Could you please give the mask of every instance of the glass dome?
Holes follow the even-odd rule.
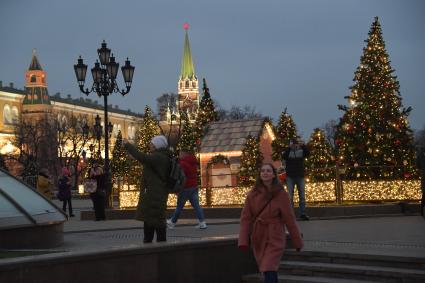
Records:
[[[0,170],[0,248],[6,242],[10,241],[9,237],[15,238],[14,240],[19,247],[27,244],[32,245],[30,240],[20,238],[20,232],[27,233],[29,228],[32,234],[39,230],[52,241],[52,238],[48,235],[49,227],[54,227],[54,233],[63,239],[63,223],[67,220],[67,216],[63,211],[30,187],[24,183],[2,170]],[[36,240],[36,235],[31,234],[26,237],[31,237]],[[32,243],[37,247],[41,243]]]

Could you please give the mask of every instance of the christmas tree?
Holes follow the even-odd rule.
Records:
[[[149,106],[146,106],[142,121],[136,135],[136,143],[138,150],[142,151],[143,152],[148,152],[149,150],[149,146],[152,138],[155,136],[160,134],[160,129],[158,123],[158,121],[153,117],[153,113]]]
[[[143,119],[136,134],[136,146],[139,151],[144,152],[148,152],[151,140],[155,136],[160,134],[160,129],[157,120],[153,116],[152,110],[146,105],[144,114]],[[140,180],[140,172],[142,172],[142,166],[138,161],[134,160],[131,163],[130,171],[131,184],[139,184]]]
[[[198,144],[204,135],[209,124],[210,123],[218,120],[218,114],[215,108],[214,103],[210,96],[209,89],[207,86],[205,78],[203,80],[203,95],[201,99],[200,104],[197,115],[194,128],[196,134],[195,136],[196,140],[194,142]]]
[[[122,136],[121,131],[118,131],[113,151],[112,150],[111,169],[112,177],[114,178],[123,177],[127,175],[129,171],[129,163],[127,157],[127,153],[123,146],[122,141]]]
[[[259,168],[261,165],[263,158],[260,148],[259,140],[256,138],[249,135],[246,140],[244,148],[242,151],[241,160],[241,165],[239,175],[239,184],[242,186],[252,186],[255,182],[258,172]]]
[[[305,163],[305,167],[310,181],[327,181],[332,180],[335,175],[335,170],[334,166],[335,164],[331,146],[327,140],[323,131],[316,127],[313,132],[307,145],[310,150],[310,155],[307,159]]]
[[[193,153],[197,152],[198,146],[199,145],[195,129],[194,130],[195,126],[189,122],[189,119],[187,114],[183,112],[182,112],[181,116],[180,116],[183,121],[183,130],[178,143],[177,146],[177,154],[181,150],[188,151]]]
[[[287,109],[285,108],[284,112],[282,112],[280,116],[279,121],[276,127],[276,139],[272,143],[272,147],[273,151],[272,156],[273,160],[281,160],[282,153],[289,145],[290,140],[297,137],[297,132],[295,123],[292,118],[287,112]]]
[[[411,107],[404,108],[399,90],[399,83],[390,64],[389,56],[386,51],[380,24],[377,16],[371,27],[361,59],[360,65],[355,72],[354,85],[350,87],[352,95],[344,97],[349,100],[349,106],[338,105],[338,107],[345,112],[338,125],[335,143],[339,151],[339,160],[343,165],[347,165],[346,177],[351,178],[374,179],[391,179],[411,176],[414,172],[413,162],[414,156],[412,140],[412,133],[407,120]]]

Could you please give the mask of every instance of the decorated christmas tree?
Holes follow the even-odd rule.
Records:
[[[160,134],[160,129],[157,120],[153,116],[152,110],[146,105],[144,114],[143,119],[136,134],[136,146],[138,150],[144,152],[148,152],[151,139],[155,136]],[[139,184],[140,180],[140,172],[142,172],[142,167],[140,163],[136,160],[132,160],[130,170],[130,176],[132,184]]]
[[[214,103],[210,96],[209,89],[207,86],[205,78],[203,80],[203,95],[201,99],[194,127],[195,133],[196,133],[195,138],[196,138],[195,143],[200,143],[200,141],[204,135],[209,124],[210,123],[218,120],[218,114],[215,108]]]
[[[151,139],[155,136],[160,134],[160,129],[158,123],[158,122],[153,116],[152,110],[151,110],[149,106],[146,106],[142,121],[136,135],[136,144],[138,149],[143,152],[148,152]]]
[[[333,155],[331,146],[325,136],[324,132],[318,128],[316,128],[311,135],[309,141],[307,145],[310,150],[310,155],[307,159],[305,163],[305,167],[310,181],[328,181],[332,180],[335,176],[335,170],[334,166],[335,164],[335,160]]]
[[[112,150],[111,169],[112,177],[114,178],[123,177],[127,175],[129,171],[129,162],[127,157],[127,153],[123,146],[122,141],[122,136],[121,131],[118,131],[113,151]]]
[[[256,138],[249,135],[246,140],[245,146],[242,151],[241,160],[241,165],[239,175],[239,186],[252,186],[255,182],[258,172],[259,168],[261,165],[263,158],[260,148],[259,140]]]
[[[275,129],[276,135],[276,139],[272,143],[272,147],[273,151],[272,156],[273,160],[281,160],[281,154],[289,145],[290,140],[297,137],[297,132],[295,123],[292,118],[292,116],[287,113],[287,109],[285,108],[284,112],[282,112],[280,116],[279,121]]]
[[[389,56],[386,51],[380,24],[377,16],[371,27],[361,59],[360,65],[355,72],[354,85],[350,87],[352,94],[346,97],[350,106],[338,105],[344,114],[339,123],[335,142],[339,151],[339,160],[342,164],[347,166],[346,177],[350,178],[373,179],[392,179],[410,177],[414,172],[413,161],[414,155],[411,130],[408,123],[408,117],[411,107],[404,108],[399,90],[399,83],[390,64]]]
[[[177,146],[177,154],[182,149],[193,153],[197,152],[198,145],[199,145],[195,129],[194,128],[195,126],[189,122],[189,119],[186,113],[182,113],[181,116],[182,121],[183,119],[183,130],[178,143]]]

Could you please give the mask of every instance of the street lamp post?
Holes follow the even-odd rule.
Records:
[[[104,116],[105,152],[105,161],[106,193],[107,201],[106,206],[110,209],[112,206],[111,190],[112,191],[111,177],[109,165],[109,133],[108,112],[108,96],[114,93],[119,93],[124,96],[130,91],[135,67],[131,65],[128,59],[125,61],[125,65],[121,67],[126,88],[120,90],[117,84],[116,79],[119,67],[119,63],[115,62],[115,58],[108,47],[104,40],[100,47],[97,51],[99,58],[95,63],[91,71],[93,79],[93,84],[91,88],[84,88],[87,66],[83,62],[82,56],[80,56],[74,68],[80,91],[88,95],[91,93],[95,93],[100,97],[104,97]]]
[[[102,135],[102,128],[100,120],[101,120],[100,116],[98,115],[96,115],[95,119],[95,123],[93,127],[94,127],[94,133],[96,137],[97,143],[98,141],[98,147],[97,158],[100,162],[101,158],[101,150],[100,143]]]

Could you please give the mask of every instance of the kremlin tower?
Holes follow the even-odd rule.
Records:
[[[47,113],[51,112],[51,106],[50,99],[48,93],[46,79],[46,72],[42,68],[39,62],[34,48],[32,58],[29,68],[26,72],[25,79],[26,82],[25,89],[26,94],[23,100],[23,113],[32,115],[34,114]]]
[[[187,113],[190,121],[194,121],[197,112],[199,107],[199,88],[198,79],[196,75],[191,52],[189,38],[188,34],[189,24],[185,22],[184,26],[185,32],[185,36],[183,54],[181,69],[178,82],[178,98],[176,104],[177,113],[172,113],[171,114],[172,109],[168,109],[167,116],[167,120],[169,120],[172,114],[176,116],[179,120],[179,112],[184,111]]]

